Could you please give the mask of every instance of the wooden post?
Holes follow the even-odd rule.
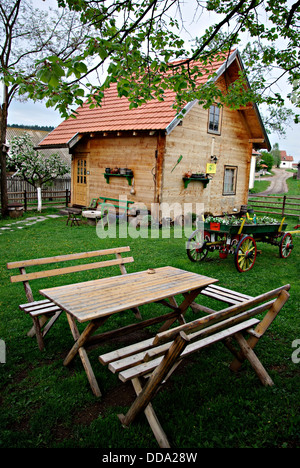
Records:
[[[26,213],[27,209],[27,193],[25,188],[24,190],[24,210]]]
[[[160,384],[172,368],[176,360],[186,346],[189,340],[185,333],[180,332],[175,339],[165,355],[162,361],[153,372],[151,376],[146,384],[135,400],[125,416],[123,415],[118,415],[119,418],[123,425],[127,426],[131,424],[131,423],[142,410],[143,412],[154,396]]]
[[[164,160],[166,139],[164,135],[159,132],[157,139],[157,148],[155,154],[155,168],[154,191],[154,196],[153,200],[154,202],[153,211],[152,215],[158,223],[160,218],[159,205],[161,201],[162,183],[162,177]]]
[[[286,201],[286,196],[285,194],[283,198],[282,211],[282,216],[284,216],[285,207]]]

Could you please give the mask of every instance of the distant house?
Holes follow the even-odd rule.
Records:
[[[287,156],[286,151],[280,151],[281,161],[280,166],[278,167],[283,168],[287,168],[291,169],[293,166],[294,159],[293,156]]]
[[[204,109],[196,100],[186,105],[184,114],[177,115],[172,106],[175,101],[175,93],[167,90],[164,101],[153,100],[145,103],[138,108],[130,110],[127,98],[118,98],[116,84],[112,84],[105,93],[102,106],[91,109],[85,104],[77,110],[77,116],[64,121],[39,144],[39,148],[67,148],[72,156],[72,170],[71,205],[88,206],[92,198],[102,196],[114,198],[123,197],[135,202],[142,202],[150,210],[152,203],[178,204],[199,202],[204,204],[205,210],[217,215],[225,212],[232,213],[248,202],[249,179],[253,150],[264,149],[270,150],[270,144],[256,104],[252,103],[237,110],[218,106],[216,101],[209,109]],[[228,60],[214,62],[211,66],[215,74],[214,80],[225,94],[229,85],[237,79],[243,66],[238,50],[232,52]],[[202,173],[201,177],[189,177],[197,173]],[[208,78],[203,75],[202,82],[206,83]]]

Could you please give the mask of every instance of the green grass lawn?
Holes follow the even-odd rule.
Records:
[[[255,180],[254,185],[254,186],[250,191],[251,194],[259,193],[263,192],[268,189],[269,185],[270,185],[270,181],[264,180]]]
[[[292,343],[300,339],[299,313],[300,305],[300,237],[294,238],[294,250],[288,259],[280,259],[278,247],[265,244],[257,245],[261,251],[252,270],[244,274],[237,273],[232,256],[220,261],[217,252],[212,253],[201,263],[191,263],[185,252],[186,239],[177,237],[172,229],[170,238],[160,238],[98,239],[95,227],[86,224],[72,227],[66,225],[66,217],[50,219],[16,231],[1,231],[0,338],[6,343],[6,363],[0,364],[0,448],[146,448],[155,450],[158,446],[143,414],[129,429],[123,429],[116,414],[126,412],[133,397],[131,386],[123,384],[98,361],[98,355],[114,346],[105,345],[91,352],[90,359],[104,397],[98,399],[93,396],[80,361],[77,357],[69,369],[63,366],[63,360],[73,341],[66,319],[63,315],[45,338],[46,348],[41,354],[34,339],[25,336],[31,325],[30,318],[19,311],[18,305],[26,301],[22,284],[12,284],[9,280],[10,273],[6,268],[6,262],[126,245],[130,245],[135,262],[126,266],[128,272],[168,265],[192,271],[219,279],[219,284],[254,296],[287,283],[291,284],[290,299],[257,347],[257,353],[276,385],[265,389],[247,363],[237,376],[228,371],[231,355],[221,343],[192,356],[178,371],[154,400],[154,407],[173,448],[299,448],[300,430],[299,401],[300,363],[292,362],[292,353],[299,357]],[[32,288],[36,299],[41,288],[95,278],[99,274],[96,270],[84,273],[33,281]],[[126,325],[132,321],[132,314],[127,312],[108,321],[106,327]],[[144,318],[166,310],[160,305],[150,305],[140,308]],[[120,270],[116,267],[100,272],[106,275],[118,274]],[[201,303],[217,307],[207,298],[202,298]],[[290,218],[288,228],[292,229],[298,220]],[[0,228],[13,221],[0,219]],[[187,318],[196,318],[190,311]],[[46,210],[48,214],[56,210]]]

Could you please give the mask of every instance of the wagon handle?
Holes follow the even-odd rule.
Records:
[[[285,219],[285,218],[284,216],[279,227],[278,232],[280,233],[282,229],[283,224]]]
[[[238,233],[239,234],[241,234],[245,223],[246,222],[246,218],[244,218],[241,225],[239,230]]]

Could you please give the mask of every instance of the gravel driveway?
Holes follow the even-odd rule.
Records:
[[[273,168],[272,171],[273,171],[275,175],[271,177],[258,179],[261,180],[266,180],[270,181],[270,185],[268,189],[265,191],[260,193],[254,194],[253,195],[253,196],[257,196],[275,194],[283,194],[288,192],[288,188],[286,183],[286,179],[291,178],[293,174],[290,172],[286,172],[286,170],[285,169]]]

